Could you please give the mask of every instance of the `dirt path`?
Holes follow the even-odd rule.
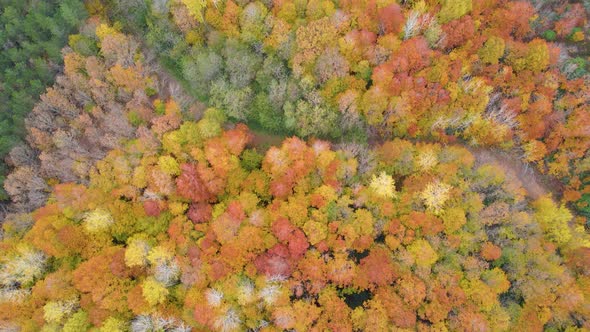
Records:
[[[494,164],[502,168],[506,175],[507,181],[512,181],[517,180],[527,192],[528,196],[534,200],[546,194],[551,193],[554,199],[560,199],[563,191],[563,185],[557,180],[541,173],[537,170],[533,166],[523,162],[515,154],[496,149],[484,148],[472,148],[466,147],[475,157],[477,163],[482,164],[487,163]]]
[[[253,134],[252,142],[251,140],[250,145],[258,150],[258,152],[263,153],[267,150],[272,146],[280,146],[285,138],[287,138],[287,136],[266,133],[262,131],[254,130],[249,131]]]

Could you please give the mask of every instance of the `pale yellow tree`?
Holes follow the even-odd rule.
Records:
[[[441,213],[444,205],[450,197],[451,186],[445,183],[439,181],[435,181],[428,184],[424,190],[420,193],[420,197],[424,202],[428,210],[432,211],[433,213],[437,215]]]
[[[106,209],[98,208],[85,214],[84,221],[84,227],[87,231],[91,233],[95,233],[106,229],[115,222],[110,213]]]
[[[438,163],[438,159],[434,150],[430,148],[423,148],[419,153],[417,157],[417,163],[419,167],[422,171],[427,171],[433,168]]]
[[[391,198],[395,197],[395,182],[393,178],[389,175],[382,171],[378,176],[373,175],[370,184],[370,189],[378,196],[385,198]]]

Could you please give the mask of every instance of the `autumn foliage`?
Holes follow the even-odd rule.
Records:
[[[117,24],[110,26],[93,17],[84,33],[98,52],[88,53],[75,40],[64,52],[65,70],[27,119],[30,147],[13,150],[16,169],[6,180],[6,188],[19,209],[4,220],[0,245],[0,328],[28,331],[209,331],[371,331],[402,330],[433,331],[582,331],[590,328],[590,236],[569,205],[548,194],[532,199],[503,169],[476,158],[461,143],[477,146],[494,146],[519,152],[540,171],[564,180],[569,200],[584,202],[585,160],[590,141],[586,132],[588,95],[584,78],[569,76],[561,70],[558,46],[534,36],[529,20],[536,10],[527,2],[462,0],[458,1],[283,1],[265,2],[181,0],[149,3],[150,32],[145,38],[169,69],[175,67],[197,101],[181,91],[181,85],[164,84],[168,79],[141,49],[140,43]],[[259,143],[244,121],[272,131],[295,134],[270,147]],[[584,16],[566,11],[555,25],[562,39],[585,21]],[[357,131],[371,133],[370,147],[347,139]],[[98,13],[116,5],[92,0],[87,5]],[[163,54],[172,45],[179,60]],[[160,45],[163,33],[171,39]]]
[[[468,151],[457,146],[419,145],[399,140],[386,143],[371,171],[360,172],[358,161],[345,150],[334,149],[324,141],[309,143],[293,137],[268,150],[258,168],[246,170],[239,161],[249,143],[250,132],[242,124],[205,139],[196,128],[213,117],[210,109],[201,122],[184,122],[184,128],[164,132],[162,144],[176,146],[173,155],[164,149],[155,156],[139,139],[109,153],[100,163],[103,170],[126,166],[133,179],[114,173],[92,172],[88,186],[57,186],[46,206],[34,212],[32,229],[9,233],[2,243],[2,307],[14,306],[18,309],[2,310],[2,320],[27,328],[81,326],[137,326],[162,319],[175,326],[226,331],[274,326],[278,328],[382,330],[386,326],[409,329],[422,329],[437,326],[460,330],[477,323],[482,330],[516,330],[524,323],[518,314],[536,316],[534,324],[557,326],[587,326],[585,300],[589,295],[584,283],[588,276],[583,264],[588,235],[569,224],[570,215],[546,197],[533,203],[531,212],[522,196],[500,178],[487,176],[486,165],[476,166]],[[140,176],[161,169],[165,161],[168,170],[178,163],[178,172],[166,171],[169,190],[164,193]],[[487,221],[494,207],[509,201],[514,207],[500,218]],[[202,138],[189,143],[171,142],[184,134]],[[546,282],[534,276],[544,272]]]

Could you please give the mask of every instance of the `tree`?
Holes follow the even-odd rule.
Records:
[[[492,290],[498,294],[506,292],[510,287],[510,283],[507,278],[506,274],[499,268],[493,268],[495,269],[488,270],[481,274],[481,278]]]
[[[250,105],[254,97],[252,89],[248,86],[240,88],[235,87],[222,79],[218,79],[211,85],[210,94],[210,101],[212,105],[217,108],[226,110],[228,116],[237,120],[244,121],[249,117],[251,109]],[[235,77],[242,77],[238,73]]]
[[[10,196],[13,202],[24,210],[31,210],[40,207],[45,202],[47,195],[46,191],[48,187],[43,179],[29,167],[20,167],[10,174],[9,174],[4,183],[4,187],[6,191]]]
[[[442,26],[442,30],[445,35],[445,39],[440,43],[447,49],[453,48],[461,45],[465,45],[468,41],[472,40],[475,34],[475,25],[473,19],[469,16],[464,16],[458,19],[453,20]]]
[[[176,180],[177,192],[182,196],[190,199],[196,202],[206,202],[213,199],[215,197],[209,191],[197,171],[197,165],[193,164],[184,164],[180,166],[182,172]]]
[[[481,49],[477,52],[481,60],[485,63],[494,64],[498,63],[499,59],[503,57],[505,49],[505,43],[503,39],[495,36],[491,36],[485,43]]]
[[[502,254],[501,248],[489,242],[485,242],[482,246],[481,248],[481,252],[480,253],[481,257],[488,261],[493,261],[501,257],[501,252]]]
[[[206,7],[208,3],[204,0],[182,0],[182,2],[187,8],[191,16],[198,21],[202,23],[204,20],[203,11]]]
[[[76,309],[77,304],[76,301],[59,301],[53,302],[54,301],[46,303],[43,308],[45,321],[49,323],[55,323],[60,324],[72,314]]]
[[[317,59],[315,66],[315,76],[320,84],[326,83],[327,81],[332,79],[345,77],[349,72],[349,65],[346,59],[339,53],[337,49],[333,48],[329,48],[324,51]]]
[[[108,317],[103,323],[99,331],[102,332],[122,332],[126,330],[126,323],[121,320],[114,317]]]
[[[568,224],[573,217],[567,208],[563,205],[558,207],[549,196],[544,196],[533,202],[533,206],[535,209],[535,216],[538,221],[545,232],[548,239],[556,243],[560,246],[566,245],[572,237],[571,231]]]
[[[426,285],[421,279],[411,275],[407,275],[402,277],[396,281],[395,287],[396,291],[400,296],[408,307],[414,309],[419,307],[426,298]]]
[[[125,251],[125,264],[130,267],[139,266],[141,267],[147,265],[147,257],[150,247],[148,243],[144,240],[139,238],[132,238],[128,241],[128,245]]]
[[[108,211],[99,208],[89,212],[85,214],[84,222],[84,226],[87,231],[93,233],[99,232],[109,228],[109,226],[114,223],[114,219]]]
[[[386,33],[391,33],[396,34],[400,32],[402,27],[404,17],[403,16],[400,5],[395,4],[391,4],[380,9],[378,15],[380,23],[383,27]]]
[[[120,276],[116,276],[111,269],[111,262],[113,258],[121,249],[116,247],[109,247],[102,252],[82,263],[73,271],[73,281],[74,285],[81,293],[89,295],[89,302],[102,309],[116,311],[122,313],[127,311],[127,294],[133,286],[131,279]]]
[[[376,287],[388,285],[398,278],[398,274],[397,269],[392,260],[389,251],[382,247],[376,247],[371,250],[368,256],[360,260],[358,275],[357,276],[358,279],[354,281],[355,284],[362,288],[376,289]]]
[[[441,23],[446,23],[452,20],[457,19],[468,13],[472,10],[472,0],[462,0],[458,1],[446,0],[442,3],[441,11],[437,14]]]
[[[145,299],[151,306],[155,306],[165,301],[169,293],[166,287],[162,284],[152,277],[149,277],[145,280],[144,280],[141,286],[142,288],[142,293]]]
[[[289,130],[295,131],[300,135],[304,137],[315,135],[315,136],[326,137],[334,137],[338,136],[338,133],[333,126],[328,124],[339,123],[338,114],[335,110],[318,105],[314,105],[302,100],[295,105],[289,103],[285,103],[284,110],[285,127]]]
[[[195,203],[190,205],[187,215],[190,220],[195,223],[201,223],[206,222],[210,220],[212,216],[212,208],[210,204],[204,203]]]
[[[266,252],[255,259],[254,264],[259,272],[269,277],[278,276],[288,277],[292,272],[293,268],[289,259],[289,250],[287,246],[281,244],[277,244]]]
[[[165,203],[161,201],[155,200],[148,200],[144,201],[143,205],[146,215],[156,217],[160,215],[166,208]]]
[[[453,207],[444,211],[441,216],[445,229],[446,233],[450,234],[460,229],[466,222],[465,211],[462,209],[457,207]]]
[[[429,210],[436,214],[440,214],[443,210],[443,206],[450,197],[449,195],[452,188],[451,186],[445,183],[439,181],[435,181],[428,184],[425,188],[420,194],[421,199],[423,199],[424,203]]]
[[[337,30],[331,23],[328,18],[323,18],[311,22],[310,24],[299,27],[296,32],[296,42],[298,50],[293,60],[293,69],[296,75],[301,75],[306,71],[304,67],[307,64],[312,64],[315,60],[328,45],[335,42],[336,38]]]
[[[91,323],[89,322],[88,315],[85,311],[79,310],[71,316],[71,318],[64,324],[63,331],[66,332],[72,332],[86,330],[91,327]]]
[[[511,48],[506,59],[508,63],[512,66],[515,71],[519,72],[523,70],[530,70],[535,73],[545,70],[550,65],[549,49],[545,41],[537,38],[533,40],[525,46],[521,44],[514,44]]]
[[[42,276],[46,269],[46,256],[41,252],[29,246],[23,246],[17,247],[15,252],[10,255],[6,255],[2,262],[2,266],[0,270],[0,283],[3,292],[8,290],[9,291],[16,286],[17,289],[22,288],[26,289],[31,286],[36,279]],[[18,295],[19,291],[14,294]]]
[[[385,198],[391,198],[395,197],[395,182],[391,176],[386,174],[385,172],[381,172],[378,177],[373,174],[370,185],[371,190],[378,196]]]
[[[242,11],[239,20],[241,31],[241,39],[248,43],[262,42],[267,33],[267,28],[264,23],[264,21],[267,15],[268,11],[267,7],[262,2],[252,2],[245,6]]]
[[[438,255],[436,252],[431,246],[429,242],[425,240],[420,239],[412,242],[412,243],[407,249],[414,257],[416,265],[420,267],[429,267],[433,265],[438,259]]]
[[[236,40],[230,39],[226,41],[223,52],[225,63],[225,72],[227,73],[231,87],[237,90],[242,89],[248,86],[256,76],[256,74],[262,64],[259,57],[258,57],[245,45]],[[258,8],[253,2],[252,8]]]
[[[223,60],[221,56],[212,50],[200,50],[193,56],[183,58],[181,63],[182,67],[183,78],[190,82],[195,88],[195,92],[200,96],[208,96],[209,87],[208,83],[218,78],[222,72],[223,66]]]
[[[401,297],[390,287],[382,287],[377,290],[371,306],[373,306],[378,303],[382,305],[385,316],[392,321],[394,325],[400,328],[411,328],[415,326],[416,322],[416,316],[415,312],[407,307]],[[380,318],[382,319],[372,324],[383,324],[387,322],[387,319]]]

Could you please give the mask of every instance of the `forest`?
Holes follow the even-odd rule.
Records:
[[[3,184],[0,224],[0,331],[98,331],[103,332],[176,331],[546,331],[583,332],[590,328],[590,1],[540,0],[72,0],[62,1],[0,0],[0,178]]]
[[[53,83],[54,76],[58,73],[62,64],[61,50],[66,44],[69,35],[78,30],[86,16],[86,11],[83,3],[79,0],[41,1],[0,0],[0,44],[2,48],[0,54],[0,187],[9,170],[9,165],[5,164],[4,159],[12,148],[25,140],[26,132],[24,121],[25,118],[46,88]],[[8,198],[6,192],[0,188],[0,197],[3,201]]]

